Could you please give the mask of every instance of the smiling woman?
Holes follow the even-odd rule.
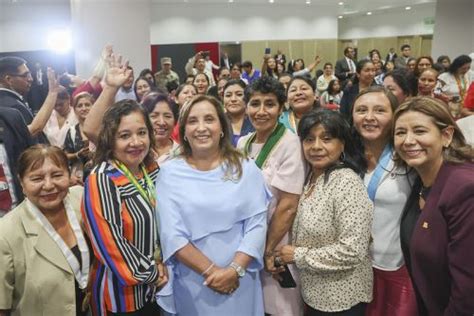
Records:
[[[372,86],[360,93],[355,99],[352,114],[353,129],[357,140],[361,140],[359,147],[366,158],[360,166],[369,195],[374,204],[374,211],[372,231],[373,241],[370,248],[374,277],[374,298],[368,307],[367,315],[416,315],[417,311],[414,292],[409,275],[404,264],[403,256],[400,244],[400,226],[401,214],[411,192],[415,176],[404,164],[398,166],[392,158],[393,154],[393,148],[390,141],[392,128],[393,114],[398,105],[397,97],[388,89],[378,86]]]
[[[158,293],[158,302],[166,311],[180,315],[223,315],[237,311],[242,315],[263,315],[262,291],[259,272],[263,267],[263,257],[266,227],[266,213],[269,196],[262,176],[256,165],[245,159],[242,154],[233,148],[230,139],[231,132],[228,121],[219,102],[214,97],[200,96],[191,101],[183,110],[180,117],[180,133],[182,148],[181,156],[167,162],[162,167],[157,182],[157,218],[163,250],[163,259],[169,267],[173,276],[169,284]]]
[[[312,110],[315,106],[317,97],[316,94],[316,86],[310,77],[298,76],[293,78],[292,78],[288,85],[287,93],[288,103],[291,108],[287,111],[283,112],[279,120],[282,123],[289,129],[295,133],[297,132],[298,123],[302,116]]]
[[[413,193],[403,215],[401,226],[403,250],[416,288],[420,313],[428,315],[471,315],[474,311],[474,301],[471,296],[474,291],[474,256],[473,250],[474,233],[474,152],[472,147],[466,144],[464,136],[441,101],[427,97],[417,97],[401,105],[394,114],[394,143],[397,154],[404,162],[416,170],[421,180],[421,187]]]
[[[295,216],[299,197],[302,192],[304,179],[304,168],[300,145],[298,137],[277,120],[283,111],[285,99],[285,91],[283,86],[278,80],[268,76],[264,76],[258,79],[246,88],[244,98],[247,104],[247,113],[256,131],[241,138],[238,143],[237,147],[254,160],[257,165],[262,171],[266,183],[272,192],[273,197],[269,207],[269,212],[268,216],[270,224],[265,247],[265,265],[266,271],[261,272],[264,293],[265,313],[273,315],[301,315],[303,311],[302,302],[297,272],[293,264],[288,265],[288,270],[294,277],[296,285],[290,287],[281,285],[277,280],[281,279],[280,274],[286,268],[276,267],[275,250],[279,247],[289,242],[289,232]]]
[[[92,286],[95,294],[92,301],[94,310],[99,313],[107,313],[112,314],[133,312],[137,315],[148,315],[159,312],[157,306],[147,293],[166,282],[167,277],[161,267],[159,256],[154,256],[157,246],[157,231],[155,223],[155,196],[154,183],[159,169],[150,150],[155,144],[152,126],[141,106],[132,100],[125,100],[112,105],[104,114],[95,156],[96,167],[92,171],[85,184],[84,204],[82,209],[86,228],[93,245],[96,258],[95,272]],[[103,286],[109,280],[116,285],[113,287]]]
[[[69,187],[69,174],[67,158],[61,149],[53,146],[35,145],[23,152],[18,161],[18,172],[26,200],[0,220],[0,281],[0,315],[34,315],[38,314],[76,316],[86,315],[88,303],[84,302],[89,273],[89,249],[81,229],[80,205],[83,189],[79,187]]]
[[[285,264],[294,263],[300,273],[303,297],[307,307],[307,316],[327,315],[331,314],[364,316],[366,305],[372,298],[372,276],[369,253],[370,235],[373,213],[373,206],[367,195],[363,182],[357,174],[361,172],[358,162],[363,158],[355,146],[350,133],[350,127],[340,113],[327,110],[320,110],[304,115],[298,127],[298,134],[301,140],[305,159],[310,169],[308,180],[298,206],[298,211],[293,225],[291,245],[285,245],[276,254]]]

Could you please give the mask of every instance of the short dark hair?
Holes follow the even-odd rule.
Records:
[[[230,69],[229,68],[225,66],[221,66],[218,71],[219,76],[223,70],[229,70],[230,72]]]
[[[438,61],[436,62],[441,64],[444,60],[448,60],[449,63],[451,63],[450,57],[446,55],[440,55],[437,60]]]
[[[315,91],[316,93],[316,85],[314,81],[308,76],[295,76],[289,81],[286,93],[288,94],[288,91],[292,83],[297,80],[301,80],[305,82],[310,86],[314,93]]]
[[[327,67],[328,66],[329,66],[333,67],[332,63],[328,62],[326,62],[323,67],[323,69]]]
[[[472,59],[467,55],[460,55],[453,60],[448,69],[448,72],[452,74],[455,74],[459,68],[460,68],[464,65],[472,62]]]
[[[325,109],[319,109],[305,114],[301,119],[298,126],[298,135],[302,143],[307,138],[312,128],[316,126],[321,125],[331,137],[339,139],[344,145],[344,154],[341,160],[326,170],[324,178],[325,182],[327,182],[330,173],[334,170],[342,168],[349,168],[353,170],[358,174],[361,175],[364,171],[359,167],[364,165],[365,158],[362,154],[356,147],[351,134],[351,128],[343,116],[338,112]]]
[[[11,74],[15,74],[18,72],[18,68],[22,65],[27,63],[26,62],[25,60],[19,57],[13,56],[8,56],[0,58],[0,78],[2,78],[6,75]]]
[[[344,51],[344,56],[345,54],[346,56],[349,51],[349,49],[353,49],[353,47],[349,46],[345,48]]]
[[[253,82],[253,83],[246,87],[244,94],[244,99],[245,103],[248,103],[253,95],[253,94],[257,93],[268,94],[274,94],[277,98],[280,108],[283,107],[286,100],[286,92],[284,86],[276,79],[272,77],[267,76],[263,76]]]
[[[193,83],[193,85],[196,80],[198,76],[203,75],[204,75],[205,78],[208,84],[210,85],[210,79],[206,73],[202,72],[203,73],[198,73],[194,76]]]
[[[227,81],[227,82],[224,87],[224,93],[226,89],[231,86],[236,85],[240,86],[243,90],[244,88],[245,90],[246,86],[245,82],[239,79],[234,79]]]
[[[152,111],[153,111],[157,103],[161,102],[165,102],[167,104],[173,115],[175,122],[177,122],[179,114],[179,109],[176,103],[173,101],[169,99],[168,95],[161,93],[155,92],[151,92],[146,95],[143,99],[141,103],[142,106],[145,111],[149,116]]]
[[[252,62],[247,60],[248,61],[244,61],[242,64],[242,68],[253,68],[253,66]]]
[[[405,68],[398,68],[388,73],[387,73],[384,79],[391,76],[394,81],[401,89],[406,96],[415,96],[418,88],[417,84],[417,80],[413,72]]]
[[[412,49],[410,48],[412,47],[408,44],[403,44],[400,49],[402,51],[406,48]]]

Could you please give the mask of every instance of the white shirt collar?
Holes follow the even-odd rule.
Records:
[[[24,97],[15,91],[7,88],[0,87],[0,91],[6,91],[12,93],[17,96],[23,101],[24,101]]]

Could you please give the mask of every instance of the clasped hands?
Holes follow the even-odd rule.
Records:
[[[285,245],[281,247],[277,247],[274,251],[266,251],[264,259],[265,259],[265,268],[267,272],[271,273],[273,278],[280,282],[282,276],[278,275],[286,269],[282,266],[289,264],[294,263],[294,255],[295,247],[291,245]]]
[[[233,268],[229,267],[221,268],[223,267],[213,266],[210,270],[203,275],[205,279],[203,284],[218,293],[230,295],[239,287],[239,280],[238,276],[236,272]]]

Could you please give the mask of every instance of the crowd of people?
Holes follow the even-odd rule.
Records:
[[[0,58],[0,316],[29,315],[168,315],[305,316],[338,315],[356,316],[474,315],[474,73],[469,55],[438,57],[436,64],[431,56],[412,57],[410,45],[404,44],[398,57],[392,48],[384,59],[376,48],[356,61],[354,47],[345,47],[343,58],[316,70],[323,60],[319,55],[306,67],[302,59],[287,60],[284,52],[264,55],[261,69],[254,68],[252,62],[231,63],[225,54],[219,67],[210,60],[208,52],[198,52],[187,61],[185,79],[172,70],[172,57],[162,57],[159,72],[144,68],[136,79],[131,65],[107,44],[88,80],[69,75],[57,76],[52,68],[47,68],[48,93],[34,112],[25,100],[33,80],[26,61],[14,56]]]

